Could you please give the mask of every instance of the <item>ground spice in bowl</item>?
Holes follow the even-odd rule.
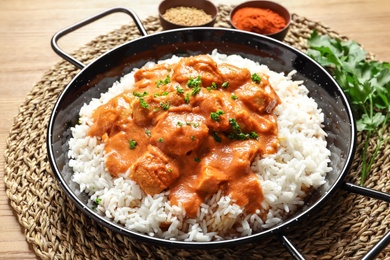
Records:
[[[277,13],[269,9],[258,8],[254,7],[245,7],[237,10],[232,17],[231,23],[238,29],[257,33],[267,35],[276,33],[282,30],[286,27],[287,23],[283,17]]]
[[[197,26],[202,25],[208,23],[212,20],[212,16],[208,14],[203,10],[194,7],[190,7],[178,6],[179,7],[175,7],[167,9],[165,13],[163,15],[164,18],[172,23],[184,26]]]

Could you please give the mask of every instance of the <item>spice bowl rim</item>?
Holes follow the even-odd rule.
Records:
[[[216,5],[212,2],[208,0],[187,1],[183,0],[164,0],[159,3],[158,10],[160,23],[164,31],[165,30],[183,28],[206,27],[213,27],[215,23],[218,13],[218,9]],[[164,18],[164,12],[170,8],[176,7],[180,6],[189,7],[193,7],[204,11],[208,14],[212,16],[212,20],[204,24],[196,25],[183,25],[172,22]]]
[[[282,41],[285,37],[289,29],[291,22],[291,14],[289,10],[283,5],[274,1],[266,0],[249,0],[251,1],[246,1],[239,4],[233,7],[229,14],[229,20],[230,24],[233,28],[237,30],[244,31],[244,30],[237,28],[232,21],[233,15],[240,9],[246,7],[262,8],[269,9],[275,12],[280,15],[286,20],[286,24],[284,28],[274,33],[266,34],[259,33],[255,32],[255,33],[273,38]]]

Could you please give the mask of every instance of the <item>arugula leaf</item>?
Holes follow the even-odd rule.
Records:
[[[367,53],[358,43],[350,40],[345,41],[331,37],[327,35],[319,35],[317,31],[313,31],[308,41],[309,49],[306,53],[328,70],[334,77],[346,94],[357,119],[356,124],[358,131],[365,131],[366,137],[362,157],[363,157],[362,170],[360,183],[362,186],[381,147],[390,137],[384,136],[384,132],[390,119],[390,63],[375,61],[367,61]],[[374,151],[370,158],[367,153],[369,140],[372,135],[378,136],[378,140]]]

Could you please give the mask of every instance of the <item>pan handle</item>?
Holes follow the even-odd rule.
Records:
[[[72,64],[81,69],[82,69],[86,66],[81,62],[61,49],[58,45],[58,40],[62,37],[84,26],[102,18],[113,13],[121,12],[128,14],[132,18],[136,25],[142,36],[146,36],[147,33],[140,20],[136,14],[132,10],[120,7],[114,7],[116,8],[109,9],[77,23],[59,31],[52,37],[51,42],[51,46],[54,51],[61,57]]]
[[[386,202],[390,203],[390,194],[389,194],[376,190],[365,187],[350,183],[346,182],[342,184],[341,188],[347,191],[366,196],[376,199],[382,200]]]
[[[350,192],[380,200],[390,203],[390,194],[386,193],[376,190],[360,186],[352,183],[345,182],[341,184],[341,188],[349,192]],[[390,243],[390,231],[388,231],[366,254],[361,260],[366,260],[373,259],[381,253]],[[280,243],[284,246],[293,257],[298,260],[304,260],[305,258],[299,251],[297,247],[293,243],[285,234],[282,233],[277,235]]]
[[[376,190],[364,187],[354,184],[346,182],[340,187],[347,191],[355,193],[361,195],[384,201],[388,203],[390,203],[390,194]],[[362,259],[363,260],[374,259],[381,252],[390,244],[390,231],[388,231],[382,238],[382,239],[375,244]]]
[[[288,251],[291,255],[292,256],[297,260],[305,260],[305,257],[301,254],[297,248],[292,242],[291,240],[287,238],[288,237],[283,234],[279,234],[278,237],[279,241]]]

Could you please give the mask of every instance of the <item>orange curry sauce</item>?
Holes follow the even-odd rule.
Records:
[[[115,177],[130,170],[130,178],[139,184],[147,194],[153,195],[169,189],[170,193],[170,200],[173,205],[182,205],[186,211],[187,217],[196,217],[200,204],[213,195],[220,189],[240,206],[245,207],[246,212],[255,213],[264,199],[258,178],[250,167],[256,156],[275,153],[278,145],[276,116],[271,113],[281,101],[269,83],[266,75],[250,74],[249,69],[243,69],[227,64],[217,65],[213,59],[205,55],[183,58],[176,64],[171,65],[163,64],[157,65],[152,68],[141,68],[134,74],[136,87],[113,98],[107,103],[99,107],[93,114],[93,124],[88,134],[99,137],[105,144],[105,150],[107,154],[106,166],[111,175]]]

